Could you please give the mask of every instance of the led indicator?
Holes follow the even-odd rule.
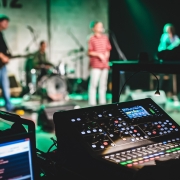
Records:
[[[152,112],[151,113],[155,114],[155,112],[150,108],[148,109]]]

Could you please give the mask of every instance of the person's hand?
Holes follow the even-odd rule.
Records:
[[[50,69],[52,67],[49,65],[45,65],[45,69]]]
[[[9,58],[5,55],[2,53],[0,53],[0,61],[4,64],[8,63],[9,62]]]
[[[104,54],[100,53],[99,54],[98,56],[101,61],[104,62],[106,61],[106,58]]]

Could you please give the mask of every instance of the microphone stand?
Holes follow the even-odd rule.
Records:
[[[111,37],[117,52],[118,52],[119,59],[122,59],[123,61],[127,61],[127,58],[126,57],[120,48],[117,42],[117,40],[115,34],[110,30],[108,30],[110,35],[111,35]]]
[[[81,53],[79,57],[79,58],[81,65],[81,74],[83,77],[83,57],[84,57],[82,53],[85,51],[83,46],[82,45],[71,31],[72,30],[68,30],[68,33],[75,42],[79,47],[79,52]],[[77,81],[75,88],[72,88],[76,90],[72,90],[74,91],[77,91],[78,85],[78,84],[82,84],[82,78],[79,78]],[[81,85],[81,90],[79,91],[85,91]]]
[[[111,35],[112,41],[115,47],[119,57],[119,59],[122,59],[123,61],[127,61],[127,58],[126,57],[120,48],[117,42],[117,40],[115,34],[110,30],[108,30],[109,34]],[[120,77],[120,89],[121,89],[123,84],[125,83],[125,72],[124,71],[120,71],[120,75],[119,73]]]
[[[33,43],[35,43],[37,46],[38,47],[37,39],[37,35],[35,34],[33,29],[29,26],[27,27],[31,33],[32,37],[32,39],[28,45],[25,50],[26,52],[29,51],[30,48]]]
[[[37,81],[36,83],[37,79],[37,75],[35,70],[31,69],[31,71],[29,72],[26,72],[26,81],[27,81],[26,84],[28,88],[29,86],[29,91],[28,93],[24,95],[25,99],[28,99],[26,98],[30,99],[32,96],[32,95],[36,93],[37,89]],[[33,28],[29,26],[26,28],[28,28],[32,36],[32,39],[28,45],[25,49],[26,52],[29,52],[29,50],[32,44],[35,43],[38,47],[37,39],[37,35],[35,34],[33,29],[31,29]],[[27,73],[30,73],[30,79],[31,79],[29,83],[27,80],[28,79],[29,75],[29,74]]]

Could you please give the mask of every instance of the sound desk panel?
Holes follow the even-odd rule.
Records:
[[[72,158],[76,156],[80,157],[78,161],[82,161],[83,162],[86,157],[91,157],[106,166],[126,169],[132,171],[136,171],[147,165],[156,165],[156,160],[162,161],[179,158],[180,152],[180,127],[168,114],[149,98],[145,99],[127,102],[99,106],[79,109],[61,112],[55,112],[54,117],[55,128],[58,144],[58,150],[61,155],[60,161],[64,158],[68,156]]]

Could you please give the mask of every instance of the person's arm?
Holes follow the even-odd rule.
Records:
[[[98,57],[101,61],[105,61],[106,58],[106,54],[101,53],[94,51],[88,51],[88,55],[91,56]]]
[[[9,61],[9,57],[5,55],[2,53],[0,53],[0,61],[4,64],[8,63]]]
[[[167,49],[166,44],[167,35],[166,34],[162,34],[161,39],[160,37],[160,42],[158,48],[158,52],[162,51]]]
[[[107,49],[105,53],[105,58],[108,59],[109,59],[110,55],[110,50],[111,52],[112,47],[108,38],[107,39]]]
[[[91,40],[92,39],[88,38],[88,42],[87,55],[89,56],[93,56],[98,58],[102,61],[105,61],[106,57],[105,58],[105,54],[97,52],[93,49],[93,45]]]
[[[177,37],[176,35],[175,40],[172,44],[167,47],[168,50],[171,50],[180,45],[180,40],[178,36]]]

